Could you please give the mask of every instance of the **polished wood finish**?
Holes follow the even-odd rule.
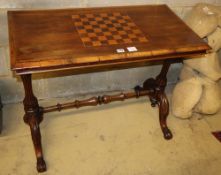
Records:
[[[152,79],[152,78],[145,81],[143,85],[143,88],[151,91],[152,93],[149,94],[150,99],[152,107],[156,107],[154,106],[157,105],[159,106],[159,115],[160,125],[165,139],[170,139],[172,138],[172,134],[168,127],[167,126],[166,120],[169,113],[169,104],[168,100],[164,91],[167,83],[167,76],[166,76],[170,66],[171,62],[169,61],[165,61],[163,65],[162,69],[160,73],[156,78],[157,79]]]
[[[56,111],[60,111],[65,109],[74,108],[78,108],[86,106],[95,106],[103,104],[107,104],[113,102],[119,101],[123,101],[127,99],[136,98],[138,98],[142,96],[146,96],[149,95],[150,92],[147,90],[143,90],[141,91],[140,89],[133,92],[129,92],[125,93],[123,92],[119,94],[113,95],[106,95],[102,96],[94,97],[84,100],[76,100],[73,102],[62,104],[58,103],[58,104],[54,106],[44,107],[43,109],[43,113],[46,113]]]
[[[35,152],[37,160],[37,168],[38,172],[42,172],[46,171],[46,165],[43,156],[41,141],[41,136],[39,124],[43,119],[42,107],[39,107],[37,98],[35,97],[33,93],[32,86],[31,75],[29,74],[26,75],[23,75],[21,76],[24,87],[25,93],[25,97],[23,101],[25,113],[24,118],[23,118],[25,123],[26,123],[30,126],[31,134],[35,150]]]
[[[49,112],[58,111],[71,108],[79,108],[85,106],[94,106],[144,96],[149,97],[153,108],[158,104],[160,125],[165,139],[172,139],[172,134],[168,127],[166,122],[169,111],[169,104],[165,93],[165,89],[167,82],[167,72],[173,60],[181,61],[183,57],[193,57],[205,54],[211,48],[203,41],[188,27],[165,5],[136,6],[77,9],[53,10],[19,11],[9,11],[8,14],[11,61],[11,69],[21,76],[25,91],[24,106],[25,113],[24,120],[30,127],[33,142],[37,160],[37,169],[40,173],[46,171],[46,165],[43,156],[41,141],[40,124],[43,119],[43,114]],[[93,71],[110,70],[131,67],[143,66],[150,62],[163,61],[163,66],[159,75],[155,78],[148,79],[144,82],[142,87],[136,86],[133,92],[123,92],[119,94],[94,97],[84,100],[76,100],[73,102],[46,107],[40,107],[32,89],[32,82],[31,77],[33,73],[45,72],[69,69],[75,73],[83,73]],[[128,47],[135,47],[135,51],[129,52]],[[117,49],[124,49],[124,53],[117,53]]]
[[[10,39],[11,57],[11,68],[19,74],[35,73],[38,72],[61,69],[78,69],[83,70],[95,67],[98,69],[104,65],[125,64],[132,62],[140,62],[152,60],[161,60],[176,55],[176,57],[191,56],[194,54],[200,54],[209,49],[209,46],[205,43],[188,27],[165,5],[139,6],[115,7],[76,9],[54,10],[19,11],[8,11],[8,19]],[[125,14],[134,22],[137,27],[143,34],[147,38],[148,42],[128,43],[109,45],[104,45],[97,47],[85,47],[75,26],[72,16],[76,15],[110,13],[108,12]],[[116,52],[117,49],[130,47],[134,46],[139,50],[136,52],[126,52],[120,54]]]

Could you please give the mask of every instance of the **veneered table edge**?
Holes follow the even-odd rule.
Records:
[[[133,59],[125,61],[123,60],[114,61],[110,61],[88,64],[77,65],[73,67],[73,65],[66,65],[64,69],[64,67],[55,66],[50,68],[51,69],[39,67],[40,68],[27,68],[12,70],[15,71],[17,75],[30,74],[41,73],[66,70],[74,70],[72,71],[77,73],[75,74],[80,74],[91,69],[95,69],[96,67],[97,71],[98,71],[104,68],[107,70],[114,70],[114,66],[119,67],[117,69],[125,68],[136,67],[141,64],[144,66],[149,62],[156,62],[170,59],[171,61],[174,60],[180,59],[181,60],[184,58],[190,58],[192,59],[202,57],[209,52],[206,51],[208,50],[204,50],[204,51],[185,53],[177,55],[173,54],[174,55],[163,55],[159,57],[153,57],[155,56],[149,57],[139,57],[141,58],[135,60]]]

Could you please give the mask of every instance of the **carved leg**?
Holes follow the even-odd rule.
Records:
[[[171,63],[169,61],[165,61],[163,65],[162,69],[159,75],[154,79],[152,78],[145,81],[143,85],[143,89],[148,90],[151,92],[149,96],[151,102],[151,106],[154,107],[157,105],[158,105],[159,109],[159,115],[160,125],[165,139],[167,139],[167,140],[172,138],[172,134],[168,127],[167,126],[166,120],[169,113],[169,103],[164,91],[167,83],[167,73],[169,69]]]
[[[159,116],[160,124],[163,134],[164,134],[164,138],[168,140],[172,138],[173,137],[171,132],[167,125],[167,122],[166,122],[168,114],[169,114],[169,103],[167,98],[164,92],[160,92],[157,96],[158,96],[157,101],[158,99],[159,112]]]
[[[39,107],[37,98],[34,96],[32,88],[31,75],[29,74],[27,75],[21,75],[25,91],[25,97],[23,101],[25,113],[24,118],[24,122],[30,126],[31,133],[35,151],[36,156],[37,160],[37,168],[38,172],[42,172],[46,171],[46,165],[43,156],[41,141],[41,135],[39,125],[40,123],[43,119],[43,115],[41,107]]]

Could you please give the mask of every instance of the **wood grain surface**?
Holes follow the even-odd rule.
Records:
[[[145,6],[107,7],[105,8],[85,8],[71,9],[49,10],[21,11],[9,11],[8,13],[11,61],[11,68],[19,74],[38,73],[36,72],[70,69],[75,69],[84,70],[94,68],[100,69],[104,66],[111,68],[116,65],[133,64],[145,62],[150,60],[154,61],[171,58],[181,58],[185,56],[189,57],[204,54],[210,47],[203,41],[180,19],[165,5],[147,5]],[[117,42],[110,39],[106,39],[103,44],[96,41],[92,36],[92,42],[98,42],[90,45],[95,47],[86,47],[86,39],[79,34],[79,29],[76,25],[76,17],[81,16],[101,14],[110,14],[120,14],[123,18],[127,17],[134,26],[133,30],[138,32],[142,41],[138,42],[130,39],[130,32],[126,31],[127,26],[116,20],[112,21],[112,25],[116,25],[114,30],[124,32],[127,34],[120,36],[123,40]],[[91,21],[99,21],[99,15],[96,19],[91,18]],[[87,28],[88,23],[79,28]],[[132,51],[128,51],[128,47],[132,47]],[[110,25],[106,30],[112,30]],[[101,23],[105,21],[105,19],[100,19]],[[100,37],[99,42],[105,38]],[[140,39],[138,37],[134,37],[134,40]],[[119,36],[115,34],[115,38]],[[90,30],[95,30],[95,27]]]

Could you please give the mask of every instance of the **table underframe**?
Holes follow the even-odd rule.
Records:
[[[160,73],[155,79],[153,78],[148,79],[144,82],[142,87],[136,86],[132,92],[123,92],[119,94],[113,95],[106,95],[102,96],[94,97],[84,100],[75,100],[74,102],[54,105],[55,106],[43,107],[39,106],[38,101],[33,92],[32,85],[32,74],[28,74],[20,75],[24,86],[25,93],[25,97],[23,101],[25,113],[24,118],[24,122],[30,126],[31,134],[35,152],[37,160],[37,168],[38,172],[45,172],[47,168],[46,169],[46,164],[44,160],[42,146],[41,141],[41,137],[40,126],[39,126],[43,119],[43,114],[46,113],[56,111],[60,111],[64,109],[73,108],[79,108],[85,106],[94,106],[103,104],[107,104],[116,101],[123,101],[127,99],[134,98],[138,98],[142,96],[149,96],[151,103],[151,107],[159,106],[159,120],[160,124],[164,137],[164,138],[168,140],[172,138],[172,134],[167,125],[167,117],[169,113],[169,103],[165,93],[165,89],[167,82],[167,75],[169,68],[171,64],[171,61],[165,59]]]

